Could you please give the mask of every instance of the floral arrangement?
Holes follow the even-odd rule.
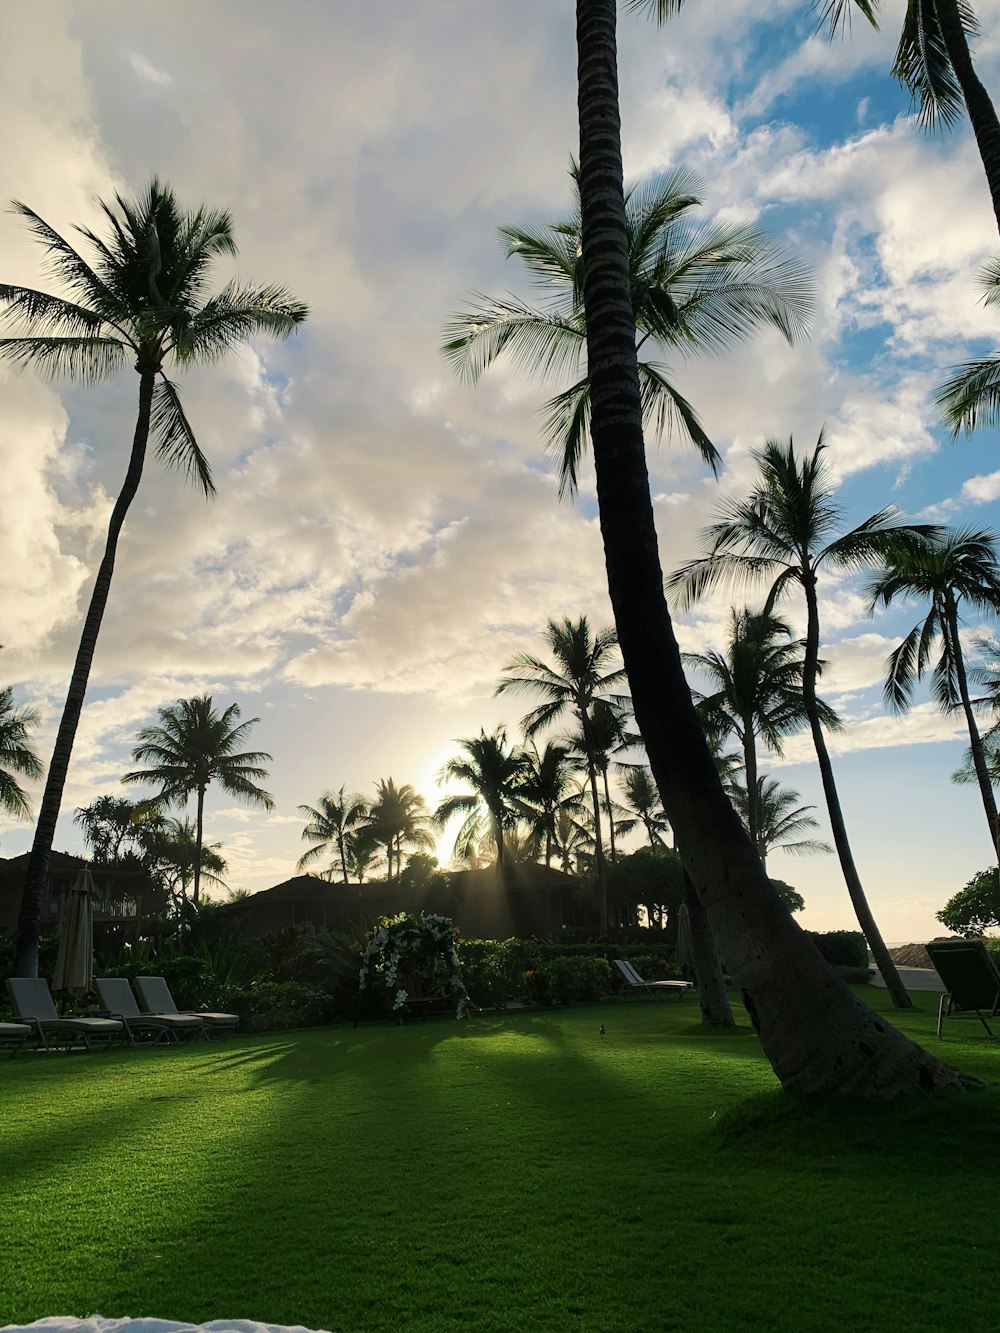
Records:
[[[402,1011],[409,996],[401,981],[401,971],[425,962],[432,969],[439,958],[446,972],[446,983],[456,1004],[456,1017],[461,1018],[467,1015],[470,1005],[457,952],[457,932],[451,919],[440,915],[422,913],[418,916],[404,912],[392,917],[381,918],[370,932],[366,943],[359,975],[360,986],[363,991],[374,974],[380,975],[388,991],[394,994],[392,1011]]]

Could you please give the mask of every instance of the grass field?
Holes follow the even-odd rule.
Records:
[[[692,1005],[637,1002],[539,1013],[257,1037],[192,1048],[0,1059],[0,1324],[59,1314],[149,1315],[200,1322],[225,1316],[335,1330],[668,1330],[985,1329],[997,1327],[995,1163],[1000,1092],[868,1106],[805,1107],[781,1095],[749,1029],[721,1038],[700,1033]],[[962,1068],[1000,1083],[1000,1048],[967,1024],[945,1046]],[[937,1050],[929,994],[902,1024]]]

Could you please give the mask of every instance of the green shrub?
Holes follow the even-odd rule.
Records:
[[[831,931],[829,932],[807,932],[810,936],[822,955],[831,966],[839,967],[868,968],[868,953],[867,944],[862,933],[858,931]]]
[[[862,985],[869,984],[871,977],[870,968],[866,967],[859,967],[839,965],[834,965],[834,969],[841,978],[850,985]]]
[[[293,982],[259,982],[240,992],[235,1006],[245,1030],[261,1032],[284,1030],[332,1023],[339,1016],[332,996],[325,990],[315,985]]]
[[[605,958],[563,957],[549,959],[542,968],[550,981],[552,998],[555,1002],[563,1004],[584,1003],[595,1001],[608,994],[611,987],[611,965]]]
[[[523,998],[525,993],[524,973],[540,966],[540,950],[536,941],[512,938],[500,941],[478,940],[461,941],[458,949],[465,985],[471,1000],[478,1007],[503,1008],[512,1001]]]
[[[527,969],[523,974],[524,998],[530,1004],[536,1004],[547,1006],[553,1003],[552,980],[547,970],[539,969]]]

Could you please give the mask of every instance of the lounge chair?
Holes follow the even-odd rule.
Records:
[[[234,1031],[239,1023],[239,1015],[212,1011],[179,1011],[173,999],[166,981],[163,977],[138,976],[135,980],[136,988],[144,1011],[164,1015],[175,1015],[183,1017],[193,1017],[202,1023],[206,1037],[214,1032]]]
[[[42,978],[8,978],[6,985],[14,1007],[16,1020],[26,1025],[46,1050],[51,1049],[48,1036],[69,1038],[69,1049],[78,1044],[90,1051],[93,1041],[103,1042],[107,1046],[122,1034],[123,1022],[114,1019],[93,1017],[59,1017],[47,981]]]
[[[944,1018],[977,1016],[990,1036],[994,1036],[986,1017],[996,1017],[1000,1011],[1000,972],[981,940],[949,939],[929,942],[925,948],[946,989],[940,1000],[936,1035],[941,1036]]]
[[[11,1046],[12,1058],[31,1035],[32,1030],[29,1024],[0,1022],[0,1044]]]
[[[153,1034],[153,1041],[177,1041],[182,1035],[192,1040],[204,1035],[204,1029],[196,1017],[173,1014],[146,1014],[141,1011],[127,979],[122,978],[106,979],[95,979],[95,986],[105,1013],[123,1023],[131,1045],[136,1044],[135,1033],[145,1031]]]
[[[665,980],[649,981],[641,977],[631,963],[622,959],[616,959],[612,962],[630,991],[644,990],[658,999],[667,994],[675,994],[681,999],[685,993],[693,988],[692,983],[681,980]]]

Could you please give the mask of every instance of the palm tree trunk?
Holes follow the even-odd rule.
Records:
[[[197,790],[196,815],[196,840],[194,878],[192,900],[196,910],[199,906],[200,900],[200,884],[204,821],[204,806],[206,787],[200,784]]]
[[[343,830],[338,830],[337,836],[338,850],[340,858],[343,877],[343,882],[345,886],[349,884],[345,839]]]
[[[602,771],[605,805],[608,813],[609,825],[609,854],[612,864],[617,860],[616,841],[613,812],[612,811],[607,768]]]
[[[616,59],[616,0],[577,0],[581,191],[588,361],[592,390],[592,432],[601,523],[610,593],[636,714],[665,809],[681,845],[684,863],[707,909],[728,966],[743,989],[749,1014],[778,1078],[787,1090],[806,1095],[894,1096],[902,1092],[968,1086],[968,1080],[899,1033],[854,995],[827,965],[781,903],[723,789],[693,705],[666,604],[645,460],[625,227]]]
[[[1000,832],[996,802],[980,734],[975,718],[969,693],[967,675],[961,645],[956,604],[953,596],[949,592],[946,596],[946,616],[959,692],[970,738],[971,755],[990,831],[990,837],[995,856],[1000,860]]]
[[[594,818],[594,859],[598,882],[599,914],[599,930],[602,937],[606,937],[608,933],[608,909],[607,886],[603,850],[599,795],[596,777],[596,766],[590,734],[589,722],[585,708],[580,710],[581,731],[585,741],[588,777],[591,793]]]
[[[716,1030],[733,1030],[736,1025],[726,990],[724,974],[715,937],[708,915],[689,877],[685,873],[685,901],[688,908],[693,964],[703,1025]]]
[[[99,633],[109,593],[120,532],[141,480],[148,440],[155,371],[148,369],[141,371],[137,415],[131,452],[124,482],[111,514],[105,550],[94,585],[48,772],[26,874],[16,934],[15,975],[36,978],[41,913],[49,859],[76,735]]]
[[[853,857],[817,704],[816,681],[818,675],[819,617],[814,573],[810,571],[802,573],[807,606],[807,629],[802,681],[803,699],[811,730],[836,849],[850,897],[860,926],[895,1007],[903,1009],[912,1008],[912,1003],[871,911]]]
[[[757,761],[752,719],[742,718],[745,775],[747,787],[747,811],[750,838],[761,854],[761,827],[758,784],[757,779]]]
[[[975,71],[961,19],[957,0],[933,0],[942,37],[954,72],[961,89],[988,183],[998,227],[1000,230],[1000,123],[990,97]]]

